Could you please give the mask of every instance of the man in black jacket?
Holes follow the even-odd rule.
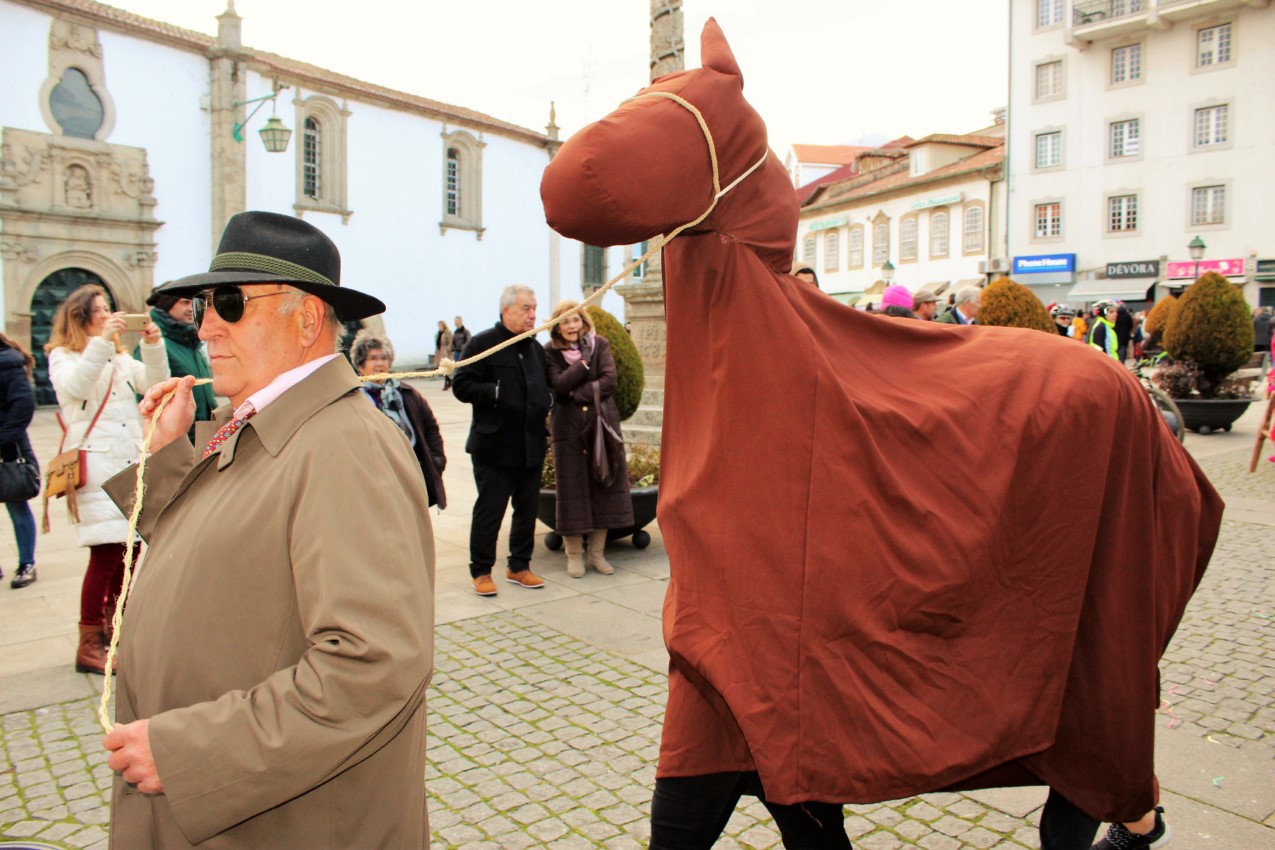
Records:
[[[496,555],[496,541],[507,506],[513,501],[507,581],[525,588],[542,589],[544,582],[530,570],[540,477],[547,446],[546,420],[551,402],[543,347],[532,336],[456,372],[452,388],[456,398],[473,406],[472,425],[465,449],[471,456],[478,493],[471,524],[470,569],[475,591],[482,596],[494,596],[498,591],[491,575]],[[532,288],[514,284],[503,291],[500,300],[501,320],[492,328],[474,335],[460,355],[468,359],[535,327],[536,298]]]

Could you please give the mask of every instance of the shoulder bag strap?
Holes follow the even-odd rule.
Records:
[[[103,412],[106,405],[110,398],[113,391],[114,369],[113,362],[107,391],[99,407],[89,425],[81,440],[80,447],[84,445]]]

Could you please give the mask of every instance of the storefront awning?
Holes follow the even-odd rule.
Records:
[[[885,280],[876,280],[857,300],[853,302],[852,306],[861,307],[865,307],[869,304],[879,304],[887,286]]]
[[[847,306],[853,306],[856,301],[863,293],[860,289],[855,291],[839,292],[832,292],[828,293],[829,297]]]
[[[1077,283],[1068,293],[1064,300],[1068,302],[1079,303],[1107,299],[1127,301],[1141,301],[1148,300],[1148,291],[1156,282],[1151,279],[1137,279],[1133,280],[1087,280]]]

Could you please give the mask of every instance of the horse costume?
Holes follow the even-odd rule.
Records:
[[[784,168],[768,148],[764,123],[742,96],[743,77],[718,26],[710,20],[702,35],[703,68],[667,75],[565,143],[545,172],[541,190],[549,225],[565,236],[598,246],[639,243],[697,218],[713,201],[713,158],[723,186],[765,160],[663,252],[668,344],[659,517],[671,564],[663,627],[671,664],[659,777],[756,770],[771,802],[869,803],[954,787],[1048,783],[1090,815],[1110,821],[1138,819],[1153,807],[1154,714],[1159,702],[1157,664],[1214,549],[1223,504],[1132,376],[1108,357],[1040,331],[893,320],[852,310],[790,275],[799,204]],[[657,93],[673,93],[701,112],[712,142],[690,109]],[[791,346],[778,361],[765,341],[779,336]]]

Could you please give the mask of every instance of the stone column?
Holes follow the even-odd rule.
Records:
[[[227,10],[218,17],[218,41],[210,54],[211,93],[210,98],[211,170],[212,207],[210,220],[214,253],[227,220],[246,208],[246,158],[245,143],[237,142],[233,136],[234,125],[244,117],[244,108],[233,105],[246,99],[246,65],[242,64],[241,17],[235,12],[233,0],[228,0]]]
[[[641,282],[617,286],[616,290],[626,301],[625,318],[631,324],[632,336],[642,357],[648,389],[660,389],[663,385],[666,331],[661,254],[657,254],[648,261]],[[650,52],[649,71],[651,80],[668,73],[684,69],[683,13],[681,0],[650,0]]]

